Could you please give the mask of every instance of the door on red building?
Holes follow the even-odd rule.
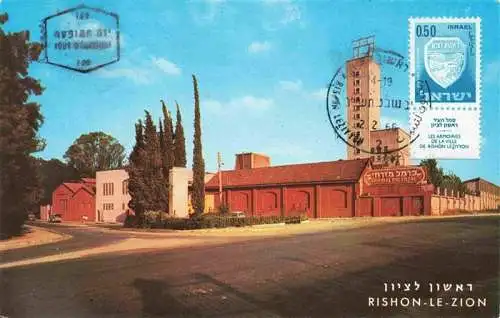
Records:
[[[326,187],[321,189],[321,202],[322,206],[321,211],[321,216],[319,216],[323,218],[336,217],[351,217],[353,216],[348,199],[349,201],[349,196],[347,192],[341,189],[330,188]]]
[[[310,192],[306,191],[298,190],[288,192],[287,209],[287,215],[294,216],[299,215],[303,213],[306,213],[308,217],[314,217],[314,213],[313,209],[311,205],[311,196]]]
[[[64,219],[69,220],[70,218],[70,217],[68,209],[68,200],[66,199],[61,199],[60,202],[60,209],[62,210],[57,212],[62,215],[63,221]]]
[[[248,193],[244,192],[233,192],[231,195],[231,210],[234,211],[242,211],[248,214],[250,212],[249,205],[249,197]]]
[[[412,215],[422,215],[424,214],[423,201],[423,197],[412,197],[411,200],[411,204],[409,214]]]
[[[381,201],[381,210],[380,212],[381,216],[401,216],[402,214],[402,198],[400,197],[391,197],[387,198],[382,198]]]
[[[278,200],[278,193],[271,191],[266,191],[264,192],[258,192],[257,199],[257,204],[256,215],[265,216],[276,215],[280,215]]]

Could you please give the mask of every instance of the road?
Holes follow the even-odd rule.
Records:
[[[380,225],[363,228],[281,237],[222,243],[216,245],[130,251],[104,254],[63,261],[5,268],[0,271],[0,313],[9,317],[434,317],[442,316],[459,317],[498,317],[499,230],[500,218],[482,216]],[[63,232],[73,235],[73,239],[35,248],[26,248],[0,256],[2,263],[116,243],[140,234],[131,234],[78,227],[57,227]],[[412,283],[409,291],[384,292],[384,283],[394,283],[396,288],[398,283]],[[437,284],[454,290],[431,293],[429,283]],[[392,306],[384,306],[383,297],[393,298]],[[465,290],[456,292],[462,283]],[[153,235],[150,240],[160,239]],[[407,299],[414,305],[408,306]]]

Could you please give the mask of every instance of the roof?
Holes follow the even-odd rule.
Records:
[[[68,182],[64,182],[63,185],[65,185],[71,192],[75,193],[82,188],[92,194],[94,194],[95,193],[94,188],[86,184],[82,183]]]
[[[284,184],[293,184],[327,182],[344,182],[349,181],[353,182],[358,181],[370,159],[365,159],[347,160],[287,165],[237,170],[222,171],[222,183],[225,188],[229,187],[250,186]],[[206,188],[218,188],[218,174],[215,174],[213,178],[206,183]]]
[[[95,184],[96,183],[96,179],[94,178],[82,178],[82,181],[86,183],[91,183]]]
[[[251,154],[258,155],[262,156],[269,157],[267,154],[256,152],[240,152],[242,153],[237,153],[236,156],[241,155],[246,155]]]
[[[476,177],[478,178],[475,178],[463,181],[462,183],[469,183],[479,181],[481,181],[487,184],[489,184],[498,188],[499,186],[495,184],[480,177]]]

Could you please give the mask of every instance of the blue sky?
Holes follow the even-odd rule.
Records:
[[[181,106],[186,135],[189,165],[192,152],[193,99],[191,74],[197,74],[200,89],[204,154],[207,170],[215,170],[216,153],[221,150],[226,169],[233,169],[235,153],[246,151],[262,152],[271,156],[272,164],[281,164],[335,160],[345,158],[346,146],[335,138],[327,117],[325,105],[326,87],[335,69],[352,56],[351,41],[367,35],[376,35],[376,46],[408,55],[408,17],[413,16],[478,16],[482,18],[482,67],[483,71],[482,102],[482,147],[480,160],[439,160],[445,170],[454,172],[464,179],[480,176],[500,185],[498,124],[500,119],[499,81],[500,57],[498,53],[500,4],[494,1],[350,1],[296,1],[288,0],[246,1],[217,0],[177,1],[94,1],[87,0],[85,4],[117,13],[120,17],[121,61],[89,74],[81,74],[45,64],[34,64],[30,70],[32,75],[41,80],[46,89],[43,95],[35,99],[41,103],[45,122],[39,134],[47,140],[47,147],[39,156],[46,158],[61,158],[67,148],[82,133],[101,130],[116,137],[129,151],[134,143],[134,123],[148,108],[157,119],[161,110],[160,99],[164,99],[173,111],[177,100]],[[33,40],[40,40],[39,22],[45,17],[80,4],[82,0],[0,0],[0,11],[8,11],[10,18],[6,30],[29,29]],[[402,122],[407,122],[407,114],[383,114],[381,119]],[[398,95],[407,96],[406,83],[401,83]]]

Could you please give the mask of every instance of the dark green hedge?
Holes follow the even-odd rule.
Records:
[[[308,219],[305,215],[297,216],[272,216],[250,217],[239,218],[237,217],[225,216],[210,214],[212,215],[203,215],[197,218],[168,218],[160,222],[149,223],[147,222],[141,222],[134,216],[130,216],[125,222],[125,227],[148,228],[163,229],[186,230],[214,228],[239,227],[266,224],[273,224],[282,223],[289,224],[300,223]]]

